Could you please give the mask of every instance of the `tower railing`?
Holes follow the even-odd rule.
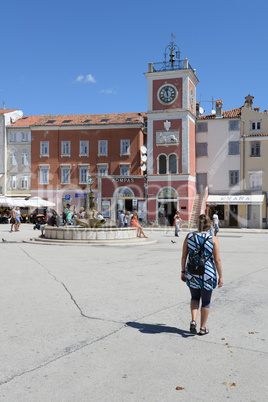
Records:
[[[181,70],[190,69],[194,71],[189,62],[187,61],[189,60],[176,60],[171,63],[172,62],[162,62],[152,63],[152,70],[148,72],[172,71],[173,70]]]

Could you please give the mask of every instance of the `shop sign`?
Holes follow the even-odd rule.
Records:
[[[133,193],[129,188],[125,187],[120,187],[122,188],[119,188],[117,193],[116,196],[117,197],[133,197]]]
[[[175,190],[171,188],[166,188],[168,187],[161,189],[158,195],[158,199],[177,199],[177,194]]]
[[[70,200],[70,195],[65,195],[65,200],[68,201]]]
[[[110,201],[102,201],[102,214],[104,218],[110,218],[111,206],[111,205]]]
[[[87,197],[87,193],[75,193],[75,198],[86,198]]]
[[[113,180],[111,181],[115,182],[130,183],[134,183],[135,179],[134,181],[134,178],[113,178]]]
[[[220,201],[232,201],[230,202],[239,201],[251,201],[250,196],[222,196],[221,198],[220,196]]]

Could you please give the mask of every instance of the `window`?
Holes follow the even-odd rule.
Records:
[[[88,156],[89,154],[89,141],[80,141],[80,156]]]
[[[254,189],[262,189],[262,174],[251,174],[250,177],[250,189],[256,190]]]
[[[260,157],[261,155],[261,145],[260,141],[253,141],[251,142],[250,143],[250,157]]]
[[[100,155],[104,156],[107,156],[107,145],[108,141],[106,140],[99,140],[98,145],[99,149],[98,151],[99,157]]]
[[[169,156],[169,173],[172,174],[176,174],[177,172],[177,159],[176,155],[173,154]]]
[[[10,179],[10,188],[12,189],[16,189],[16,180],[17,182],[16,178],[17,180],[16,176],[11,176]]]
[[[239,155],[239,141],[229,141],[229,155]]]
[[[47,167],[42,167],[44,168],[40,168],[40,184],[48,184],[49,182],[49,168]]]
[[[238,131],[240,128],[240,121],[238,120],[230,120],[229,123],[229,131]]]
[[[70,182],[70,167],[62,167],[61,170],[61,183],[64,184],[69,184]]]
[[[10,154],[10,165],[17,165],[17,152],[15,151],[11,151]]]
[[[251,131],[260,130],[261,128],[261,123],[260,121],[258,122],[251,122]]]
[[[232,186],[237,185],[239,182],[239,170],[230,170],[229,173],[229,185]]]
[[[207,132],[208,130],[207,122],[202,122],[197,123],[196,129],[198,130],[195,130],[199,133],[203,132]]]
[[[107,176],[107,172],[108,170],[106,166],[99,166],[98,169],[98,175],[103,176]]]
[[[70,156],[70,141],[62,141],[62,156]]]
[[[72,122],[72,120],[63,120],[62,123],[68,123]]]
[[[16,133],[9,133],[9,142],[16,142]]]
[[[29,164],[28,153],[29,152],[22,152],[22,165],[27,165]]]
[[[24,189],[28,189],[29,187],[29,177],[27,176],[22,176],[21,181],[21,188]]]
[[[103,118],[105,119],[101,119],[100,122],[107,122],[111,119]]]
[[[57,121],[55,120],[47,120],[45,124],[49,123],[50,124],[54,123]]]
[[[130,155],[130,140],[121,140],[121,147],[120,154],[123,155]]]
[[[159,158],[159,165],[158,170],[159,174],[166,174],[167,172],[167,159],[165,155],[160,155]]]
[[[207,142],[201,142],[196,144],[196,156],[207,156]]]
[[[84,184],[87,183],[88,173],[88,167],[80,167],[79,170],[79,182],[80,184]]]
[[[21,141],[24,142],[28,142],[28,133],[26,132],[27,133],[23,132],[21,134]]]
[[[129,176],[130,169],[129,166],[120,166],[120,175],[123,176]]]
[[[40,142],[40,155],[43,156],[49,156],[49,142]]]

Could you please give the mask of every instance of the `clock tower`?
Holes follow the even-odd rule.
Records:
[[[148,219],[156,220],[161,224],[173,224],[173,218],[177,209],[183,221],[189,222],[194,198],[196,192],[195,179],[195,134],[196,86],[198,82],[196,75],[187,58],[181,59],[181,54],[178,46],[173,43],[173,34],[171,43],[165,48],[164,61],[159,63],[148,63],[148,71],[145,75],[148,81],[147,139],[147,173],[148,195],[147,209]]]

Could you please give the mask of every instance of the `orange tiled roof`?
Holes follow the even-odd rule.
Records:
[[[0,114],[4,114],[8,113],[19,110],[17,109],[0,109]]]
[[[230,110],[224,111],[222,113],[222,118],[234,118],[241,117],[241,115],[242,107],[238,107],[240,108],[235,108]],[[208,114],[210,115],[206,115],[198,116],[197,119],[206,119],[204,120],[210,119],[214,119],[216,118],[216,114]]]
[[[268,136],[268,133],[264,134],[259,133],[256,133],[252,134],[246,134],[245,137],[259,137]]]
[[[131,124],[140,122],[139,117],[139,113],[115,113],[111,114],[97,114],[63,115],[55,115],[33,116],[25,116],[9,126],[15,127],[26,126],[62,126],[85,125],[99,125],[122,124]],[[141,113],[142,118],[146,117],[146,113]]]

